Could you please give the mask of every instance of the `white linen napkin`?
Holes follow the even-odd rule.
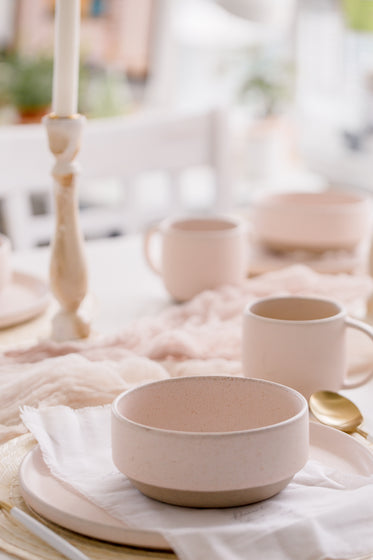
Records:
[[[235,508],[200,510],[167,505],[147,498],[134,488],[124,475],[118,472],[111,459],[110,429],[110,406],[85,408],[76,410],[63,406],[41,409],[25,407],[21,412],[22,420],[40,444],[44,459],[53,475],[130,527],[159,531],[164,536],[182,560],[236,560],[264,558],[268,560],[315,560],[327,557],[340,558],[351,558],[373,552],[373,476],[345,474],[336,471],[316,461],[309,461],[284,490],[272,499],[248,506]]]

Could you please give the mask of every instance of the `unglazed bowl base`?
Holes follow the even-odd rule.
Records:
[[[265,500],[275,495],[285,488],[293,477],[291,477],[275,483],[258,487],[235,490],[217,491],[186,491],[159,487],[129,479],[134,486],[146,496],[172,505],[200,508],[220,508],[242,506]]]

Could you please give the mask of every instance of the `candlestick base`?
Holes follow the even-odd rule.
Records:
[[[84,338],[88,337],[90,334],[90,322],[88,318],[81,316],[79,312],[71,312],[60,309],[52,319],[52,337],[54,341],[59,342]]]
[[[52,172],[55,182],[55,209],[56,217],[55,232],[51,250],[50,275],[50,283],[51,289],[61,308],[57,313],[52,322],[52,339],[58,341],[89,337],[90,329],[88,318],[83,318],[81,310],[81,304],[86,297],[88,282],[83,238],[79,222],[78,202],[76,180],[79,168],[74,160],[79,150],[83,125],[86,119],[80,115],[74,115],[74,118],[60,118],[53,115],[47,115],[43,120],[48,132],[49,146],[56,159]]]

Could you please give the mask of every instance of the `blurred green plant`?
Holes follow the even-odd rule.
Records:
[[[342,0],[342,7],[346,23],[348,27],[357,31],[366,32],[373,32],[373,0]]]
[[[30,57],[12,54],[0,54],[0,107],[9,106],[15,107],[20,116],[37,114],[40,121],[40,113],[49,111],[52,99],[53,65],[53,57],[46,55],[42,55]],[[100,67],[95,67],[81,62],[79,74],[79,112],[91,118],[100,117],[107,117],[122,114],[129,111],[131,106],[131,99],[126,78],[123,72],[116,72]]]
[[[239,103],[247,107],[256,117],[263,118],[273,117],[283,112],[289,105],[293,97],[294,85],[294,65],[287,57],[278,55],[260,48],[250,48],[252,49],[242,51],[238,55],[236,75],[236,98]]]
[[[3,86],[6,92],[4,97],[21,112],[31,112],[49,108],[51,101],[52,82],[53,70],[53,59],[44,55],[36,57],[28,57],[12,56],[2,62],[3,65],[7,66],[7,77]]]
[[[91,118],[109,117],[125,113],[131,110],[132,105],[132,101],[128,84],[124,73],[113,69],[108,69],[100,67],[84,65],[80,70],[79,107],[80,112]]]

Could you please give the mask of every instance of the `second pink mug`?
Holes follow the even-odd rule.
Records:
[[[366,382],[373,376],[373,372],[351,379],[347,378],[347,368],[346,329],[350,327],[364,332],[373,340],[373,330],[369,325],[348,316],[344,308],[338,303],[332,300],[314,297],[285,296],[264,298],[255,301],[246,307],[243,318],[242,351],[243,372],[245,376],[269,380],[292,387],[300,392],[308,399],[313,392],[321,390],[338,390],[356,387]]]
[[[213,217],[182,218],[171,220],[164,220],[160,225],[150,229],[146,234],[144,246],[146,260],[153,271],[161,275],[167,290],[176,301],[186,301],[202,291],[208,289],[213,289],[225,284],[240,284],[247,275],[248,246],[246,225],[244,221],[238,218],[215,216]],[[151,247],[154,235],[160,235],[161,241],[161,255],[159,264],[155,262]]]

